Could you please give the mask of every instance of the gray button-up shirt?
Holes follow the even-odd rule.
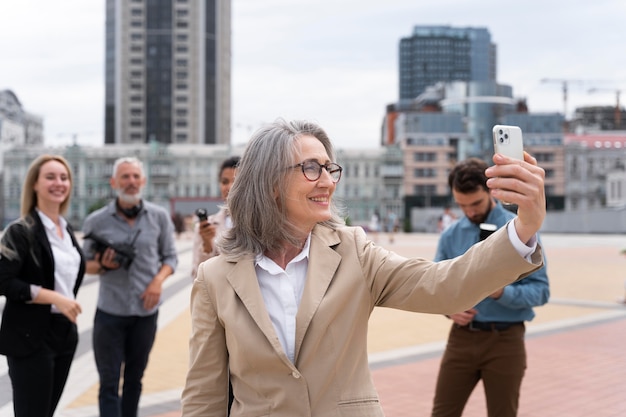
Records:
[[[143,201],[143,208],[136,218],[132,228],[116,211],[115,200],[91,214],[84,220],[83,231],[85,236],[94,233],[108,242],[132,244],[135,251],[135,256],[128,269],[121,267],[115,270],[106,271],[101,274],[97,307],[110,314],[122,316],[147,316],[156,312],[158,305],[150,310],[144,309],[141,296],[160,269],[163,264],[169,265],[175,271],[177,263],[174,228],[171,218],[165,209],[153,203]],[[85,239],[83,248],[87,259],[93,260],[95,256],[95,242],[90,239]]]

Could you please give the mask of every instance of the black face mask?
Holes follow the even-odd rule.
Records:
[[[143,208],[143,203],[140,199],[140,203],[130,208],[122,208],[119,203],[119,200],[116,200],[116,204],[117,210],[119,210],[126,218],[133,219],[137,217],[137,216]]]

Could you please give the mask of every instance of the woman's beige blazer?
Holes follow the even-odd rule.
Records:
[[[192,332],[190,342],[190,366],[182,398],[182,416],[226,416],[228,377],[230,373],[235,398],[230,417],[255,416],[289,417],[322,416],[379,417],[384,415],[368,368],[367,341],[368,319],[374,307],[379,306],[426,313],[451,314],[471,307],[491,293],[539,268],[543,262],[539,246],[528,262],[518,255],[509,240],[504,227],[457,259],[436,263],[420,258],[407,259],[369,242],[362,228],[346,227],[335,230],[319,225],[312,232],[306,285],[296,318],[295,363],[291,363],[282,348],[266,309],[256,278],[254,256],[231,260],[223,254],[201,264],[191,294]]]

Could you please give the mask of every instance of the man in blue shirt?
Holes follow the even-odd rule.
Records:
[[[526,369],[525,332],[524,322],[532,320],[534,316],[533,307],[545,304],[549,297],[549,287],[544,258],[544,267],[524,278],[495,292],[471,309],[448,316],[453,322],[448,341],[440,366],[432,413],[432,417],[460,417],[468,399],[479,380],[483,381],[489,417],[512,417],[517,415],[521,383]],[[435,261],[457,257],[484,238],[492,231],[503,226],[516,216],[490,195],[485,174],[488,165],[480,159],[470,158],[457,164],[450,173],[448,180],[455,201],[465,215],[442,233],[439,241]]]
[[[173,221],[165,209],[141,198],[146,179],[141,161],[133,157],[119,158],[114,164],[111,186],[118,197],[106,206],[90,214],[84,221],[83,230],[85,234],[84,251],[88,259],[86,272],[100,275],[99,292],[93,330],[93,350],[100,379],[99,398],[100,417],[136,417],[142,388],[142,379],[155,338],[157,328],[158,308],[161,302],[163,283],[175,270],[177,262]],[[123,394],[119,395],[120,373],[123,368]]]

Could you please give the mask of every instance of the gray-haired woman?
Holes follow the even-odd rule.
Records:
[[[459,258],[438,263],[419,258],[405,258],[375,245],[368,240],[362,228],[345,226],[332,199],[343,170],[337,163],[330,139],[321,127],[311,122],[278,120],[256,131],[244,152],[227,202],[234,224],[218,243],[221,254],[200,265],[191,295],[192,333],[190,344],[190,367],[182,397],[182,416],[224,416],[226,411],[229,374],[234,394],[230,416],[384,416],[369,371],[367,352],[367,329],[369,316],[375,305],[419,312],[448,314],[468,308],[487,295],[543,265],[541,253],[534,237],[545,216],[544,172],[528,154],[523,162],[497,155],[488,173],[493,195],[519,205],[518,217],[506,227]]]

